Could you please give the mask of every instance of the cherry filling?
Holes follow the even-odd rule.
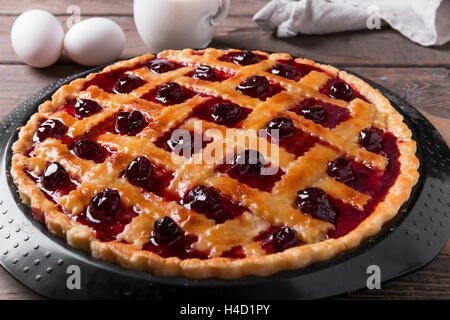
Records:
[[[216,168],[217,171],[228,174],[232,178],[239,180],[241,182],[246,184],[251,187],[261,189],[259,190],[270,192],[276,182],[280,179],[284,172],[281,168],[272,168],[269,163],[266,163],[263,155],[256,150],[246,150],[239,153],[233,161],[233,163],[226,163]]]
[[[139,77],[130,75],[126,75],[120,78],[119,78],[114,86],[114,93],[121,94],[126,94],[131,92],[146,83],[146,81]]]
[[[145,157],[138,157],[131,162],[125,171],[124,175],[130,183],[144,189],[145,191],[152,192],[159,195],[163,195],[165,190],[168,186],[170,182],[173,177],[173,173],[169,172],[163,168],[156,165],[152,163]]]
[[[251,110],[246,108],[241,107],[226,100],[223,100],[219,98],[214,98],[196,107],[192,116],[204,120],[210,121],[222,125],[229,127],[234,127],[241,121],[247,117]]]
[[[337,238],[342,236],[353,230],[366,218],[371,214],[379,203],[383,201],[389,189],[395,181],[400,173],[399,152],[397,145],[397,139],[392,133],[384,133],[381,138],[380,147],[376,152],[381,155],[386,156],[389,160],[385,171],[378,170],[369,168],[353,160],[347,159],[343,157],[338,158],[328,164],[327,173],[337,180],[362,193],[368,194],[371,197],[365,205],[362,211],[340,200],[325,194],[323,190],[316,188],[310,188],[299,191],[297,196],[296,205],[302,212],[311,216],[334,224],[335,230],[330,231],[327,236],[331,238]]]
[[[150,61],[147,65],[147,67],[151,72],[159,74],[165,73],[176,69],[180,66],[179,65],[175,63],[162,59],[157,59]]]
[[[286,122],[281,126],[285,126],[285,130],[281,130],[277,133],[281,135],[278,139],[276,136],[271,136],[272,129],[266,128],[267,134],[265,137],[269,142],[277,144],[288,152],[293,154],[298,157],[301,156],[317,143],[321,143],[319,139],[307,133],[302,130],[294,127],[291,134],[290,125],[287,120],[283,120]],[[278,117],[272,120],[280,121]],[[271,125],[270,121],[268,125]],[[276,124],[272,124],[273,127]],[[281,118],[285,119],[284,117]]]
[[[219,59],[220,61],[231,62],[240,65],[245,66],[258,63],[259,61],[267,59],[265,56],[259,55],[252,52],[247,51],[244,51],[240,52],[231,52],[226,54],[220,58]]]
[[[350,112],[345,108],[340,107],[336,105],[327,103],[311,98],[302,101],[299,105],[295,107],[290,110],[322,126],[330,129],[336,127],[340,123],[350,118]]]
[[[285,226],[277,227],[272,225],[268,229],[263,231],[253,239],[256,241],[261,241],[261,248],[265,250],[268,253],[273,253],[280,252],[292,247],[299,245],[300,243],[297,236],[297,232],[293,229],[289,227]]]
[[[383,201],[389,189],[397,178],[400,171],[400,164],[398,160],[399,154],[396,137],[390,133],[384,133],[382,140],[382,147],[377,153],[385,155],[390,159],[384,172],[377,170],[373,170],[353,161],[351,165],[355,176],[355,179],[346,184],[358,191],[371,195],[371,199],[366,204],[363,210],[359,210],[340,200],[330,197],[330,200],[336,210],[337,214],[334,224],[336,229],[331,231],[326,235],[331,238],[337,238],[346,234],[355,228],[374,211],[379,202]]]
[[[298,208],[305,214],[309,215],[315,218],[328,222],[333,223],[336,217],[336,213],[333,207],[330,203],[326,194],[322,189],[318,188],[309,188],[302,190],[298,191],[296,204]]]
[[[67,195],[72,191],[76,189],[79,184],[75,179],[71,178],[62,165],[56,162],[52,162],[45,168],[40,177],[36,175],[26,167],[24,169],[25,173],[39,186],[41,190],[48,199],[54,203],[58,203],[59,199],[63,196]]]
[[[312,71],[316,71],[323,72],[321,69],[311,65],[297,63],[293,60],[283,60],[271,68],[270,72],[275,75],[283,77],[289,79],[297,81],[308,74]]]
[[[382,146],[382,141],[383,133],[384,133],[382,129],[374,128],[367,128],[360,131],[359,136],[360,145],[366,149],[366,150],[374,152],[381,150]]]
[[[140,111],[135,110],[131,112],[120,111],[116,116],[115,128],[116,132],[124,135],[128,135],[133,136],[137,134],[142,131],[144,127],[148,126],[148,123],[143,115]]]
[[[72,216],[76,221],[91,228],[96,232],[97,238],[101,241],[111,241],[115,240],[117,235],[121,233],[124,229],[138,213],[132,208],[127,207],[122,204],[119,192],[114,189],[106,189],[93,197],[86,210],[77,215]]]
[[[162,104],[167,106],[170,105],[178,104],[182,103],[191,98],[196,94],[195,92],[186,88],[181,87],[178,83],[174,82],[168,82],[161,85],[142,96],[141,98],[147,100]]]
[[[98,86],[103,90],[110,93],[115,93],[119,94],[124,93],[128,93],[141,86],[147,82],[139,77],[125,74],[125,72],[132,70],[137,69],[143,66],[149,62],[145,62],[129,68],[122,68],[115,70],[103,73],[96,74],[94,78],[89,81],[85,83],[82,89],[83,91],[92,85]]]
[[[105,161],[106,157],[111,154],[107,150],[94,141],[84,138],[80,138],[74,142],[72,149],[73,153],[80,158],[93,161],[97,163],[101,163]]]
[[[114,93],[114,88],[116,83],[124,74],[128,69],[124,68],[104,73],[97,74],[94,78],[89,81],[87,81],[84,85],[82,89],[83,91],[85,90],[92,85],[98,86],[99,87],[105,91],[110,93]]]
[[[339,78],[333,78],[328,81],[324,88],[321,89],[320,92],[333,98],[343,100],[348,102],[356,98],[359,98],[367,102],[369,101],[363,96],[359,92],[344,81]]]
[[[372,197],[377,197],[386,192],[391,185],[399,171],[398,157],[399,155],[398,149],[396,145],[396,138],[390,132],[383,135],[381,142],[381,148],[376,152],[388,158],[388,164],[384,172],[376,169],[369,168],[364,165],[359,163],[354,160],[345,160],[346,166],[345,171],[351,170],[353,174],[353,178],[343,182],[352,188],[360,192],[368,194]],[[342,160],[346,158],[338,158]]]
[[[151,235],[150,241],[143,246],[143,250],[151,251],[163,257],[177,257],[181,259],[197,258],[202,259],[208,259],[209,253],[197,250],[193,248],[193,243],[197,242],[198,240],[197,236],[191,235],[185,232],[178,226],[174,220],[167,216],[163,218],[155,221]]]
[[[148,66],[151,61],[145,61],[130,67],[125,67],[114,70],[107,72],[97,74],[90,80],[85,83],[82,89],[84,92],[89,86],[94,85],[99,87],[105,91],[111,93],[115,93],[116,85],[121,77],[129,77],[125,72],[141,68],[141,67]],[[134,82],[133,81],[129,84],[118,85],[118,87],[124,86],[124,89],[130,85],[130,88],[135,85],[130,84]],[[143,79],[137,77],[140,81],[144,81],[141,85],[146,82]],[[124,92],[119,92],[120,93],[126,93]],[[130,92],[136,88],[129,91]],[[121,90],[120,88],[117,89]]]
[[[39,126],[33,138],[34,143],[35,142],[41,142],[48,138],[52,138],[59,139],[66,133],[68,128],[60,121],[55,119],[45,119]]]
[[[225,257],[229,258],[238,259],[245,258],[246,256],[242,246],[240,245],[232,247],[228,250],[222,252],[221,257]]]
[[[236,203],[227,197],[219,193],[213,188],[200,185],[195,187],[185,194],[181,202],[188,210],[194,210],[205,215],[208,219],[212,219],[218,224],[224,223],[226,221],[241,215],[246,209],[246,208]]]
[[[82,99],[78,98],[76,99],[72,99],[66,102],[58,111],[64,111],[75,117],[79,119],[83,119],[91,116],[103,110],[103,108],[95,101],[88,99]]]
[[[270,83],[266,77],[262,76],[251,76],[246,79],[237,86],[236,90],[241,93],[254,98],[257,98],[264,101],[268,98],[284,90],[281,86]]]
[[[182,156],[186,158],[190,158],[194,154],[199,152],[208,144],[213,140],[199,133],[193,133],[190,131],[183,129],[177,128],[171,131],[170,131],[158,139],[155,143],[156,146],[165,150],[169,152],[173,152],[178,155]]]

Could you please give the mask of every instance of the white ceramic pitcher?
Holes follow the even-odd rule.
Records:
[[[230,5],[230,0],[134,0],[134,18],[137,29],[143,41],[147,45],[151,52],[158,52],[167,49],[202,48],[206,47],[211,41],[217,28],[225,19],[228,13]]]

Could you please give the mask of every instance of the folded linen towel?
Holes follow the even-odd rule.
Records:
[[[424,46],[442,45],[450,40],[450,0],[273,0],[253,16],[253,20],[263,29],[269,31],[276,30],[277,37],[290,37],[300,34],[324,34],[336,32],[365,29],[378,29],[385,23],[411,40]]]

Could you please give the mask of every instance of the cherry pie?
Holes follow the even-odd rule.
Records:
[[[220,50],[210,48],[205,50],[163,51],[156,57],[150,54],[113,64],[103,70],[61,87],[20,130],[19,139],[13,146],[12,175],[24,202],[32,207],[33,217],[45,223],[50,232],[66,239],[70,246],[91,252],[94,257],[116,263],[124,267],[169,276],[237,278],[247,275],[269,275],[281,270],[301,268],[318,261],[329,259],[344,251],[358,246],[362,240],[379,232],[383,224],[395,216],[417,182],[419,162],[415,155],[416,145],[402,117],[382,94],[358,78],[331,66],[318,64],[306,59],[294,59],[286,53],[269,54],[260,51]]]

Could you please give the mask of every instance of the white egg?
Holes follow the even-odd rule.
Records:
[[[32,10],[22,13],[15,21],[11,30],[11,41],[15,52],[22,61],[32,66],[42,68],[53,64],[59,59],[62,50],[64,35],[64,31],[61,25],[53,15],[43,10]]]
[[[125,36],[119,25],[113,21],[105,18],[91,18],[82,21],[73,26],[67,33],[64,39],[64,49],[68,57],[77,63],[88,66],[94,66],[103,64],[112,61],[120,55],[125,45]]]

